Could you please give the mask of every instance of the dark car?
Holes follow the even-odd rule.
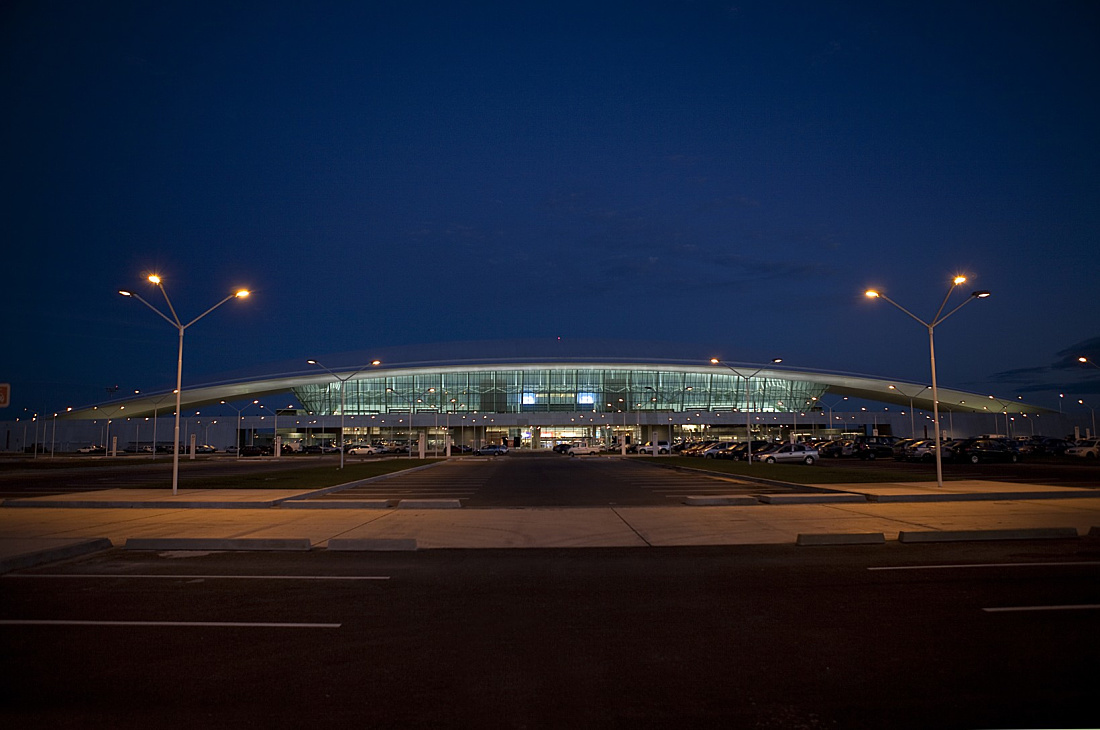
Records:
[[[845,456],[850,456],[854,453],[855,445],[854,441],[847,439],[837,439],[832,441],[826,442],[819,446],[819,452],[822,457],[837,458]]]
[[[860,436],[854,439],[853,455],[863,460],[873,460],[877,458],[890,458],[894,456],[893,447],[898,438],[890,436]]]
[[[264,454],[264,450],[260,446],[254,445],[247,445],[240,448],[239,453],[242,456],[260,456]]]
[[[1009,462],[1016,463],[1019,459],[1019,453],[1001,441],[990,439],[970,439],[957,444],[952,450],[952,458],[956,461],[965,461],[974,464],[986,462]]]
[[[747,446],[745,442],[740,442],[732,445],[716,454],[716,458],[739,460],[746,460],[746,454]],[[752,452],[754,457],[772,444],[763,440],[754,440],[752,443]]]
[[[1043,438],[1041,442],[1041,450],[1043,454],[1060,456],[1065,454],[1065,452],[1071,445],[1067,440],[1056,438]]]

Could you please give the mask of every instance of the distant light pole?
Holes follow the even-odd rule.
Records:
[[[1096,423],[1095,412],[1095,406],[1091,406],[1084,401],[1083,399],[1079,399],[1078,402],[1081,405],[1089,409],[1091,413],[1092,427],[1092,436],[1093,438],[1097,437]]]
[[[346,408],[346,400],[345,395],[346,387],[346,383],[361,372],[371,366],[377,366],[382,363],[378,360],[373,360],[369,363],[362,366],[350,374],[343,376],[337,374],[315,359],[308,359],[307,364],[315,365],[329,373],[341,383],[340,388],[341,400],[340,417],[340,439],[339,443],[340,457],[340,469],[344,469],[344,453],[345,449],[344,430],[344,416]]]
[[[723,362],[716,358],[711,358],[710,364],[721,365],[732,371],[737,375],[745,380],[745,395],[746,399],[745,403],[746,419],[746,462],[751,465],[752,461],[751,412],[750,401],[750,378],[754,377],[768,367],[762,366],[749,375],[745,375],[730,365]],[[773,358],[771,364],[777,364],[782,362],[782,358]]]
[[[1077,358],[1079,362],[1093,366],[1095,368],[1100,369],[1100,365],[1099,365],[1086,357],[1082,356]]]
[[[185,330],[192,325],[231,299],[248,297],[250,293],[247,289],[241,289],[229,295],[186,324],[182,323],[175,311],[160,277],[155,274],[147,276],[148,281],[159,288],[173,317],[170,318],[137,294],[124,290],[118,290],[120,295],[137,299],[178,330],[178,356],[177,360],[176,397],[172,483],[172,490],[174,495],[178,493],[180,416],[181,402],[183,347]]]
[[[894,385],[889,385],[887,389],[896,390],[904,396],[909,398],[910,405],[911,437],[916,438],[915,432],[914,409],[913,407],[914,398],[920,395],[925,390],[930,386],[924,386],[914,394],[910,395],[905,393]]]
[[[935,432],[935,442],[936,450],[935,457],[938,488],[943,488],[942,468],[941,429],[940,429],[934,343],[934,328],[971,301],[989,297],[991,292],[984,290],[975,291],[964,301],[946,314],[942,314],[945,307],[955,288],[966,281],[966,276],[955,276],[938,310],[930,322],[926,322],[918,317],[877,290],[866,290],[865,295],[870,298],[879,298],[886,301],[909,316],[927,329],[929,340],[929,344],[933,409],[933,420]]]
[[[240,459],[241,442],[240,433],[241,421],[241,417],[244,410],[253,405],[259,404],[259,400],[254,400],[240,408],[238,408],[223,400],[219,403],[225,405],[237,412],[237,425],[235,441],[235,455],[236,459]]]

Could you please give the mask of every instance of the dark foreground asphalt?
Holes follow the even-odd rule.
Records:
[[[1100,646],[1100,550],[1094,539],[1014,543],[813,548],[754,546],[700,548],[532,550],[439,550],[411,553],[204,554],[116,552],[0,577],[1,723],[6,727],[194,728],[199,727],[607,727],[870,728],[1093,727],[1100,725],[1093,670]]]

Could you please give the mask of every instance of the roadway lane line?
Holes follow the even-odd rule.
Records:
[[[282,623],[260,622],[197,622],[175,621],[105,621],[83,620],[20,620],[0,620],[0,625],[20,626],[27,625],[68,626],[113,626],[136,627],[218,627],[241,628],[340,628],[343,624],[335,623]]]
[[[1095,566],[1100,565],[1100,561],[1078,561],[1074,562],[1047,562],[1011,563],[963,564],[926,565],[867,567],[868,571],[896,570],[950,569],[983,568],[1018,567],[1062,567],[1085,566]]]
[[[1070,610],[1096,610],[1100,609],[1100,604],[1080,604],[1076,605],[1059,605],[1037,606],[999,607],[982,608],[983,612],[1020,612],[1043,611]]]
[[[26,574],[10,573],[2,576],[4,578],[67,578],[90,579],[105,578],[113,579],[122,578],[147,579],[179,579],[276,580],[358,581],[362,580],[373,581],[380,581],[389,580],[391,576],[334,576],[260,575],[218,575],[206,574],[194,575],[190,574],[170,575],[144,574]]]

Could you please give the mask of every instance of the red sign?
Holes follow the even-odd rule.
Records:
[[[0,383],[0,408],[8,407],[10,403],[10,384],[6,383]]]

